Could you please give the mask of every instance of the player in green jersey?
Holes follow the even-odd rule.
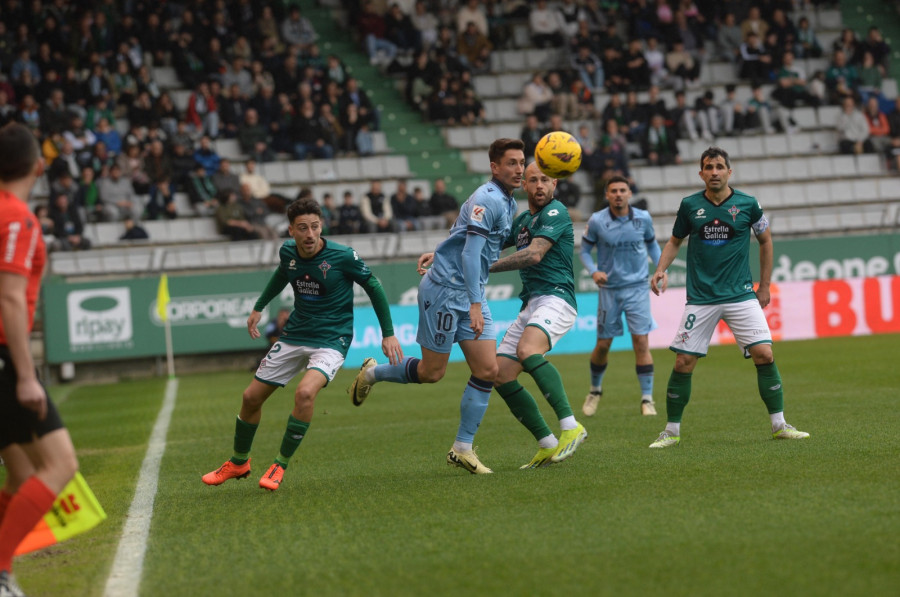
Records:
[[[717,147],[709,147],[700,158],[700,174],[706,186],[705,190],[686,197],[681,202],[671,236],[663,251],[651,280],[651,290],[658,295],[667,288],[666,270],[674,260],[684,239],[690,236],[687,259],[687,302],[680,325],[670,349],[677,353],[675,365],[667,386],[667,426],[650,448],[666,448],[680,443],[680,423],[691,392],[691,376],[699,358],[706,355],[710,339],[719,321],[724,320],[730,327],[738,344],[756,365],[759,393],[768,410],[774,439],[800,439],[810,437],[785,422],[782,380],[774,361],[771,334],[763,310],[770,302],[770,283],[773,266],[773,241],[767,220],[756,198],[728,186],[732,172],[728,153]],[[755,293],[749,262],[749,246],[751,230],[760,245],[760,281]]]
[[[508,329],[498,348],[498,374],[493,384],[514,416],[533,434],[539,445],[537,453],[522,469],[542,467],[569,458],[588,435],[584,426],[575,419],[559,371],[543,357],[575,323],[577,312],[574,290],[573,254],[574,250],[573,226],[567,208],[553,196],[557,181],[541,172],[533,161],[525,170],[523,185],[528,201],[528,209],[515,218],[506,246],[516,246],[516,252],[500,259],[490,266],[490,272],[519,270],[523,286],[520,295],[522,307],[517,319]],[[558,441],[544,419],[533,396],[516,379],[523,370],[531,376],[552,407],[560,423],[561,433]]]
[[[289,462],[309,428],[316,396],[333,378],[342,365],[353,336],[353,283],[361,285],[370,298],[381,326],[383,352],[394,365],[404,358],[399,342],[394,336],[388,302],[381,284],[353,249],[321,238],[321,210],[316,200],[305,198],[294,201],[287,208],[291,239],[284,242],[279,252],[280,262],[246,322],[251,338],[261,337],[258,326],[264,307],[290,283],[294,294],[294,308],[280,337],[261,362],[254,377],[243,393],[242,404],[235,428],[233,457],[219,468],[203,476],[202,481],[209,485],[218,485],[232,478],[244,478],[250,475],[250,448],[261,418],[262,405],[276,389],[285,385],[300,371],[305,371],[295,391],[294,407],[289,417],[280,452],[258,483],[265,489],[275,490],[279,487]]]

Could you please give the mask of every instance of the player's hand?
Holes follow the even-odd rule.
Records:
[[[475,334],[475,340],[479,337],[484,330],[484,321],[482,313],[481,304],[479,303],[472,303],[469,310],[470,316],[470,327]]]
[[[667,285],[667,273],[664,271],[655,271],[651,278],[650,284],[652,292],[657,296],[665,292]]]
[[[46,392],[36,378],[25,380],[20,380],[17,384],[16,389],[18,401],[23,407],[36,413],[39,420],[43,420],[46,416],[47,412],[47,401]]]
[[[403,360],[403,353],[401,345],[395,336],[384,337],[382,341],[382,348],[384,355],[388,357],[391,365],[397,365]]]
[[[433,251],[428,253],[425,253],[420,256],[417,261],[417,273],[420,275],[424,275],[429,267],[432,265],[434,259],[434,255]]]
[[[756,291],[756,295],[758,300],[761,307],[764,308],[769,304],[771,299],[770,290],[769,286],[759,285]]]
[[[261,318],[261,311],[252,311],[247,320],[247,326],[249,334],[252,339],[256,339],[262,336],[258,328],[258,324]]]
[[[592,278],[594,282],[598,287],[602,287],[604,285],[608,282],[608,276],[606,272],[598,271],[592,274]]]

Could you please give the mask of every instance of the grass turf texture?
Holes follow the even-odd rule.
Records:
[[[583,420],[591,436],[570,461],[540,470],[520,471],[537,447],[495,393],[476,441],[481,458],[496,474],[477,477],[443,463],[457,426],[459,397],[468,374],[463,364],[450,365],[446,379],[434,386],[379,385],[362,408],[353,407],[344,391],[356,370],[346,369],[319,397],[313,424],[277,493],[262,491],[256,483],[277,452],[292,399],[292,389],[278,391],[267,403],[253,449],[252,477],[208,488],[199,479],[230,456],[234,420],[249,373],[182,376],[164,458],[141,589],[143,595],[258,595],[291,594],[354,595],[647,595],[756,595],[772,592],[824,595],[892,595],[900,582],[900,523],[895,358],[898,335],[779,343],[775,355],[785,381],[787,421],[813,435],[808,441],[772,441],[765,409],[757,393],[754,367],[732,347],[714,347],[697,368],[680,446],[664,450],[647,449],[665,423],[664,387],[675,356],[667,351],[655,351],[658,417],[641,417],[632,353],[613,353],[597,416]],[[82,470],[110,517],[103,525],[78,538],[17,560],[16,573],[29,595],[102,595],[164,388],[163,380],[74,389],[60,408],[78,448]],[[563,375],[577,417],[588,383],[587,355],[550,356]],[[559,428],[544,400],[540,401],[552,428]]]

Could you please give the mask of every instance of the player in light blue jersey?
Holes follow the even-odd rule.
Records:
[[[651,315],[648,284],[648,258],[656,266],[661,252],[656,239],[650,214],[629,204],[631,192],[627,179],[621,176],[613,176],[607,184],[605,193],[610,206],[593,214],[586,225],[580,253],[580,259],[599,289],[597,320],[597,341],[590,358],[591,385],[582,409],[585,416],[594,416],[602,391],[602,381],[608,365],[608,355],[613,338],[624,333],[621,321],[624,312],[632,338],[636,361],[636,371],[641,391],[641,410],[643,415],[656,415],[653,398],[653,362],[649,347],[648,334],[656,327]],[[597,252],[597,263],[591,256],[595,248]]]
[[[491,469],[482,464],[473,450],[474,436],[487,408],[488,401],[498,369],[495,357],[496,332],[485,297],[485,289],[490,265],[497,260],[503,245],[509,235],[517,206],[511,192],[521,185],[525,166],[522,140],[500,138],[491,143],[489,155],[492,178],[476,190],[463,205],[447,239],[436,247],[433,264],[420,283],[418,295],[419,315],[417,341],[422,349],[422,359],[406,357],[400,365],[376,365],[375,358],[367,358],[349,390],[354,404],[359,405],[366,399],[375,383],[382,381],[401,383],[435,383],[444,376],[453,342],[460,345],[472,374],[463,393],[460,407],[461,417],[456,440],[447,455],[447,462],[475,474],[492,473]]]

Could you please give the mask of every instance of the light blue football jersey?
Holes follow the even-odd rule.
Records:
[[[476,234],[486,238],[486,243],[481,254],[481,265],[478,285],[482,290],[488,279],[489,267],[498,259],[504,243],[508,238],[517,207],[516,201],[495,178],[477,188],[462,206],[458,217],[450,231],[449,237],[440,243],[435,250],[434,263],[427,274],[433,282],[453,288],[466,289],[466,282],[463,275],[462,253],[468,234]]]
[[[608,207],[591,215],[585,229],[581,253],[583,264],[586,248],[589,257],[595,246],[597,255],[596,271],[606,272],[608,276],[607,289],[623,288],[639,284],[647,284],[649,274],[648,257],[654,264],[658,263],[661,251],[655,237],[651,216],[646,210],[630,207],[628,215],[620,218],[615,218]],[[585,262],[585,267],[589,269],[589,265]]]

